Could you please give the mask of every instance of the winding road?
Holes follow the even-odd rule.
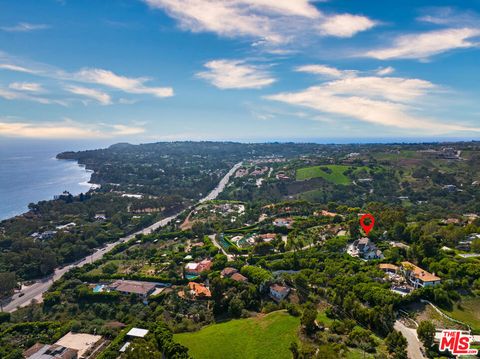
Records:
[[[91,263],[102,258],[105,254],[110,252],[116,245],[123,243],[132,239],[138,234],[142,234],[147,235],[164,226],[177,217],[183,212],[177,214],[161,220],[139,231],[125,237],[121,238],[115,242],[109,244],[103,248],[95,250],[96,252],[74,263],[61,268],[57,268],[51,276],[35,281],[35,283],[29,286],[25,286],[11,297],[9,302],[4,304],[2,311],[7,312],[13,312],[19,307],[24,307],[30,304],[32,300],[42,301],[43,294],[50,288],[53,283],[59,279],[72,268],[82,267],[86,264]],[[224,189],[228,183],[231,177],[241,165],[241,161],[232,167],[226,175],[222,178],[217,186],[205,197],[199,201],[200,203],[215,199]]]

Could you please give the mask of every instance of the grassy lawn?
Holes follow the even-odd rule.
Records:
[[[319,311],[316,319],[317,319],[318,322],[320,322],[324,323],[327,328],[332,324],[333,320],[333,319],[327,317],[325,311]]]
[[[317,166],[301,168],[297,170],[296,175],[296,180],[298,181],[321,177],[330,182],[337,184],[346,185],[352,182],[344,173],[349,167],[344,165],[325,165],[323,166]],[[331,171],[325,171],[321,168],[327,168]]]
[[[457,320],[461,321],[470,325],[475,332],[480,333],[480,297],[462,297],[461,305],[460,309],[456,303],[452,311],[443,311],[448,315]]]
[[[297,332],[299,328],[299,318],[293,317],[284,311],[277,311],[266,315],[253,318],[233,320],[226,322],[205,327],[198,332],[175,334],[174,340],[190,349],[189,353],[194,359],[255,358],[290,359],[292,355],[289,349],[290,344],[297,339]]]

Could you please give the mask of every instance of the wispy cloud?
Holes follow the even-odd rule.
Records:
[[[248,64],[241,60],[215,60],[208,62],[204,65],[207,69],[207,71],[197,73],[197,77],[204,79],[210,82],[215,86],[222,89],[259,89],[267,86],[277,81],[268,72],[257,66]]]
[[[35,94],[28,93],[28,91],[14,90],[0,87],[0,98],[8,100],[16,100],[29,101],[47,105],[54,104],[63,106],[67,106],[67,102],[61,100],[48,98],[34,95]]]
[[[21,22],[17,24],[12,26],[2,26],[1,25],[0,30],[8,32],[32,32],[32,31],[48,29],[51,26],[44,24],[34,24],[25,22]]]
[[[94,100],[103,105],[110,105],[112,102],[110,95],[104,92],[95,89],[78,86],[76,86],[70,85],[72,86],[67,86],[65,89],[71,93],[89,98]]]
[[[340,70],[336,68],[330,66],[324,65],[313,64],[309,65],[305,65],[301,66],[295,68],[295,71],[309,73],[322,76],[334,78],[338,78],[356,76],[357,71],[353,70]]]
[[[29,69],[29,68],[17,65],[5,63],[1,64],[0,65],[0,69],[12,71],[19,72],[34,74],[36,73],[36,71],[32,69]]]
[[[109,70],[96,68],[85,68],[75,72],[69,72],[46,64],[27,62],[4,53],[0,52],[0,70],[4,70],[25,73],[41,77],[52,79],[58,82],[59,87],[64,88],[64,83],[68,82],[67,89],[72,93],[92,98],[103,104],[109,104],[111,99],[111,95],[99,89],[87,88],[83,86],[78,86],[77,83],[99,85],[107,88],[131,94],[144,95],[151,95],[160,98],[170,97],[174,95],[174,91],[172,87],[168,87],[150,86],[151,79],[147,77],[130,77],[117,74]]]
[[[422,33],[402,35],[393,40],[393,46],[367,51],[363,56],[374,58],[381,60],[394,59],[427,59],[435,55],[457,49],[462,49],[476,47],[480,45],[475,39],[480,36],[480,28],[449,28]]]
[[[77,81],[95,83],[126,92],[136,94],[149,94],[160,98],[173,96],[174,93],[172,87],[150,87],[144,84],[150,80],[147,78],[134,78],[118,75],[108,70],[92,68],[86,68],[74,74],[73,75],[72,79]]]
[[[326,15],[308,0],[202,0],[142,0],[152,8],[163,10],[179,22],[181,28],[194,32],[210,32],[227,37],[249,37],[268,46],[289,43],[294,43],[294,39],[309,34],[313,36],[325,36],[350,37],[359,32],[367,30],[375,26],[376,22],[364,16],[348,14],[333,15]]]
[[[389,75],[395,72],[395,69],[393,67],[390,66],[386,67],[380,68],[374,72],[380,76],[384,76]]]
[[[41,84],[33,82],[14,82],[10,84],[9,83],[9,88],[18,91],[23,91],[35,93],[40,93],[45,92],[45,90],[42,86]]]
[[[465,126],[458,124],[446,124],[418,114],[420,104],[419,100],[431,93],[438,90],[437,86],[425,80],[394,77],[359,76],[343,78],[325,82],[298,92],[287,92],[271,95],[265,98],[272,100],[316,110],[322,113],[327,113],[341,118],[356,119],[364,122],[403,129],[409,129],[424,130],[430,133],[446,133],[454,131],[471,131],[480,132],[480,128]]]
[[[121,124],[111,125],[100,125],[81,123],[67,119],[63,121],[55,122],[43,122],[39,123],[23,122],[12,122],[0,120],[0,136],[11,137],[34,138],[57,139],[102,138],[109,138],[136,135],[144,133],[145,129],[142,127],[129,126]]]

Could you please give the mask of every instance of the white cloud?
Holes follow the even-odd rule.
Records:
[[[65,81],[81,96],[80,89],[84,89],[82,95],[88,96],[87,92],[84,87],[74,85],[71,83],[93,83],[117,90],[132,94],[151,95],[160,98],[170,97],[174,95],[173,87],[167,87],[149,86],[150,78],[144,77],[130,77],[119,75],[111,71],[105,69],[87,68],[82,69],[77,72],[69,72],[41,63],[30,63],[24,66],[25,62],[0,51],[0,69],[16,72],[26,73],[55,80],[63,87]],[[95,93],[89,90],[90,97],[94,98],[103,103],[108,103],[106,95],[111,96],[105,93]]]
[[[29,32],[33,31],[46,29],[50,27],[49,25],[43,24],[35,24],[23,22],[21,22],[17,24],[12,26],[4,26],[0,27],[0,31],[1,30],[8,32]]]
[[[372,20],[367,17],[363,16],[348,14],[342,14],[338,15],[335,15],[328,18],[323,23],[318,26],[322,34],[327,35],[338,37],[346,38],[351,37],[355,35],[360,32],[368,30],[372,28],[376,25],[376,22]]]
[[[343,118],[356,119],[368,123],[405,129],[412,129],[428,131],[430,133],[446,133],[454,131],[471,131],[480,132],[480,128],[476,128],[454,124],[440,123],[430,118],[418,115],[416,113],[420,104],[419,100],[437,87],[433,84],[425,80],[390,77],[369,77],[362,77],[346,78],[323,83],[298,92],[286,92],[267,96],[268,99],[298,106],[314,109],[320,112],[339,116]]]
[[[23,100],[35,102],[42,104],[55,104],[63,106],[67,106],[67,103],[64,101],[56,99],[52,99],[38,96],[34,96],[24,91],[13,91],[10,89],[0,87],[0,98],[8,100]]]
[[[14,90],[21,91],[32,92],[34,93],[45,92],[45,91],[41,85],[42,84],[31,82],[14,82],[9,85],[9,88]]]
[[[345,77],[356,76],[357,71],[353,70],[340,70],[336,68],[330,66],[324,65],[317,65],[314,64],[310,65],[305,65],[295,68],[295,71],[309,73],[328,77],[337,78]]]
[[[95,83],[126,92],[136,94],[149,94],[160,98],[173,96],[173,89],[170,87],[149,87],[144,84],[150,80],[147,78],[132,78],[119,75],[107,70],[91,68],[85,68],[73,75],[73,79],[82,82]]]
[[[152,8],[163,10],[179,22],[181,28],[195,32],[212,32],[221,36],[232,37],[250,37],[266,45],[277,45],[287,43],[295,43],[294,39],[307,34],[314,35],[319,35],[316,29],[321,28],[321,35],[345,37],[350,37],[361,31],[369,29],[377,23],[367,17],[348,14],[336,15],[325,15],[313,5],[314,1],[304,0],[169,0],[142,0]]]
[[[207,62],[204,66],[209,70],[197,73],[197,77],[207,80],[217,87],[223,89],[257,89],[265,87],[277,81],[267,72],[256,66],[247,64],[243,61],[239,60],[215,60]]]
[[[4,63],[2,64],[0,64],[0,69],[17,72],[20,72],[34,74],[37,72],[35,70],[31,69],[25,67],[12,64],[8,64]]]
[[[103,105],[108,105],[112,103],[111,96],[106,93],[95,89],[78,86],[67,86],[65,89],[70,92],[74,94],[86,97],[92,99],[96,100],[98,102]]]
[[[9,122],[0,120],[0,136],[11,137],[34,138],[61,139],[96,138],[109,138],[123,136],[137,135],[145,132],[145,129],[141,127],[132,127],[120,124],[112,125],[106,125],[100,126],[76,122],[68,119],[63,121],[57,122],[30,123],[28,122]]]
[[[383,76],[392,74],[396,70],[393,67],[389,66],[387,67],[381,68],[375,71],[376,74],[380,76]]]
[[[478,47],[480,44],[472,39],[480,36],[480,29],[474,28],[451,28],[416,34],[402,35],[394,40],[394,45],[386,48],[368,51],[363,55],[381,60],[394,59],[427,59],[431,56],[456,49],[465,48]]]

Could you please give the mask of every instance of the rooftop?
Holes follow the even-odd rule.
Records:
[[[137,328],[133,328],[125,335],[132,337],[143,338],[147,335],[149,331],[146,329]]]
[[[78,357],[82,358],[85,353],[99,342],[103,337],[99,335],[93,335],[82,333],[75,333],[69,332],[55,343],[57,345],[76,350],[78,351]]]
[[[412,262],[404,261],[406,262],[402,262],[402,266],[405,267],[410,267],[412,272],[413,276],[423,281],[424,282],[439,281],[442,279],[439,277],[434,275],[411,263]]]
[[[117,280],[111,287],[116,290],[127,293],[133,293],[138,294],[145,295],[151,292],[157,286],[153,283],[147,282],[134,281],[124,280]]]

